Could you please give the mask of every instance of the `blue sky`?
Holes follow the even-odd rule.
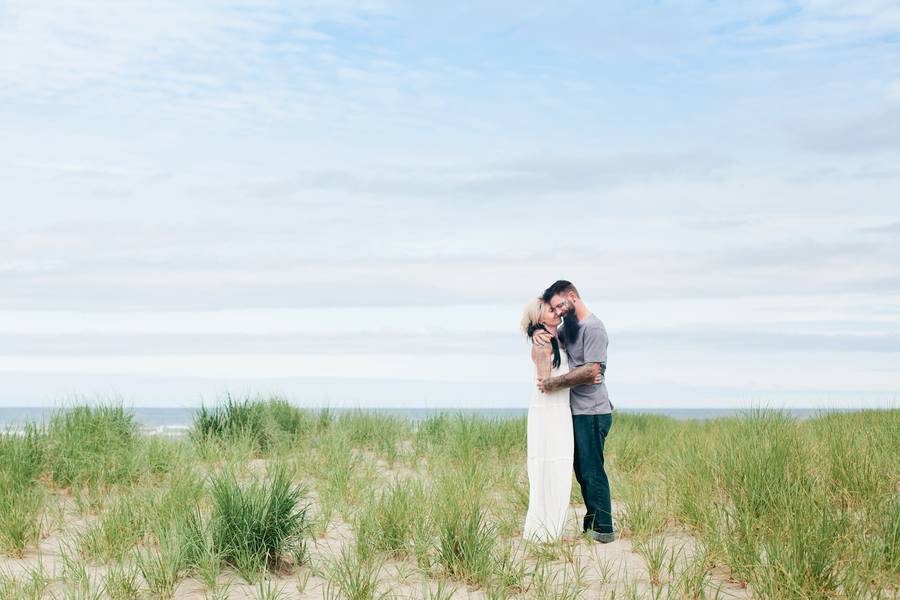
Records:
[[[521,305],[558,277],[572,279],[611,333],[609,390],[617,406],[845,406],[896,405],[900,384],[900,6],[897,2],[560,3],[551,8],[520,3],[324,2],[0,2],[0,349],[0,404],[52,404],[76,394],[122,397],[134,404],[192,405],[227,391],[284,392],[299,402],[525,406],[532,388],[526,347],[516,330]]]

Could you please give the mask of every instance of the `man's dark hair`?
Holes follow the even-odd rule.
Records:
[[[580,298],[580,296],[575,286],[571,282],[564,280],[558,280],[545,290],[542,296],[543,302],[548,303],[554,295],[561,294],[565,294],[569,292],[574,292],[576,296]]]

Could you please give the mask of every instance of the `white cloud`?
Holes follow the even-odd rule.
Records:
[[[900,17],[892,2],[635,5],[569,3],[549,9],[506,2],[440,6],[425,3],[225,2],[32,3],[13,0],[0,7],[0,303],[0,334],[37,350],[0,355],[7,377],[68,370],[64,384],[89,371],[101,382],[105,363],[127,389],[155,379],[226,376],[240,359],[256,385],[297,375],[297,345],[266,352],[266,340],[305,335],[355,354],[372,351],[360,338],[429,339],[433,359],[381,363],[381,377],[399,370],[438,380],[469,377],[488,381],[488,368],[459,349],[459,339],[486,337],[484,356],[509,352],[521,302],[561,275],[576,281],[611,330],[622,385],[637,390],[652,363],[655,389],[786,391],[793,386],[811,394],[832,388],[826,371],[853,362],[852,391],[886,394],[900,386],[884,357],[859,354],[874,343],[869,337],[845,351],[786,350],[767,382],[745,369],[763,370],[772,353],[735,349],[742,332],[770,335],[755,344],[784,344],[783,334],[812,346],[824,336],[893,333],[900,327],[896,200],[900,192],[896,109],[898,72],[888,61]],[[694,328],[690,351],[673,359],[664,341]],[[204,351],[222,335],[238,345],[222,363]],[[70,354],[49,351],[56,336],[79,340]],[[108,343],[139,347],[106,364]],[[336,372],[315,357],[302,376]],[[652,347],[615,349],[631,335]],[[154,352],[152,337],[169,336],[164,351]],[[509,368],[502,380],[531,377]]]
[[[900,80],[891,82],[887,87],[886,95],[889,100],[896,103],[900,103]]]

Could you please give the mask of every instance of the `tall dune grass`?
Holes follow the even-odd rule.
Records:
[[[665,488],[652,494],[665,509],[665,514],[656,518],[639,516],[648,511],[649,502],[629,501],[626,522],[632,524],[664,517],[691,527],[710,549],[712,558],[727,566],[735,576],[748,582],[760,598],[862,597],[896,585],[898,574],[896,557],[900,554],[895,523],[883,515],[896,515],[900,466],[900,411],[869,411],[852,414],[831,414],[803,421],[776,411],[752,411],[742,417],[684,424],[666,420],[649,427],[647,418],[617,415],[609,446],[612,465],[624,481],[665,481]],[[637,526],[637,534],[654,530],[651,526]]]
[[[313,558],[310,568],[327,580],[322,592],[335,598],[390,596],[394,566],[428,597],[448,597],[450,587],[465,587],[487,598],[588,598],[584,573],[595,573],[607,585],[628,574],[616,573],[602,560],[586,565],[576,555],[588,541],[576,539],[552,545],[526,544],[519,539],[527,501],[524,418],[501,420],[446,413],[415,423],[396,416],[362,412],[302,411],[281,400],[227,399],[222,405],[197,411],[190,438],[169,440],[138,435],[133,416],[119,407],[76,407],[56,413],[45,427],[30,426],[23,434],[0,434],[0,552],[18,557],[34,549],[44,530],[66,526],[66,506],[88,495],[83,527],[66,533],[65,572],[25,579],[0,576],[0,589],[20,597],[39,597],[45,589],[62,588],[61,597],[91,596],[104,586],[108,597],[170,597],[185,576],[203,582],[211,598],[228,596],[218,585],[223,574],[235,572],[258,585],[260,596],[277,596],[281,588],[268,580],[275,569],[293,573],[308,560],[311,535],[332,539],[353,532],[342,548]],[[644,562],[649,592],[630,579],[615,597],[713,598],[722,576],[747,585],[755,597],[773,600],[897,598],[900,568],[900,410],[823,415],[803,421],[777,411],[754,411],[728,419],[682,422],[659,416],[616,414],[606,447],[618,532]],[[691,537],[691,551],[674,547],[667,541],[673,532]]]
[[[211,407],[203,406],[195,413],[191,435],[196,443],[228,444],[237,441],[249,443],[255,452],[260,455],[268,454],[280,446],[294,443],[305,436],[322,429],[325,424],[322,420],[311,412],[301,410],[291,405],[285,400],[277,397],[265,400],[248,398],[238,399],[228,395],[223,403]]]
[[[76,486],[83,485],[91,487],[129,482],[138,475],[140,466],[136,459],[136,448],[139,444],[138,428],[133,416],[121,406],[78,406],[57,413],[51,418],[47,431],[47,458],[50,475],[55,484],[66,486]]]
[[[398,559],[411,555],[413,551],[414,534],[423,521],[424,515],[419,511],[409,509],[413,507],[424,507],[426,503],[426,492],[420,482],[408,479],[403,479],[389,483],[384,490],[373,491],[371,496],[361,507],[355,518],[356,544],[367,555],[382,553],[388,557]]]
[[[22,436],[11,433],[0,434],[0,551],[17,555],[21,555],[25,548],[36,541],[40,533],[39,516],[42,510],[46,494],[45,490],[37,484],[37,479],[43,469],[45,460],[45,443],[34,426],[28,426]]]
[[[213,510],[209,524],[213,548],[222,559],[237,568],[246,579],[252,580],[259,571],[276,566],[279,562],[289,558],[300,564],[305,560],[307,527],[306,506],[302,504],[303,490],[291,482],[285,468],[277,466],[268,481],[254,481],[243,486],[230,474],[223,474],[212,481],[211,488]]]

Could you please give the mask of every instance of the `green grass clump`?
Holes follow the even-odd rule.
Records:
[[[138,571],[136,567],[126,565],[122,563],[115,563],[109,568],[104,579],[103,588],[107,596],[112,600],[138,600],[140,597],[140,590],[137,579]]]
[[[441,520],[437,523],[438,531],[437,554],[439,563],[451,577],[478,583],[487,583],[491,577],[492,557],[497,541],[496,531],[488,521],[486,513],[479,505],[459,508],[444,506],[441,512]]]
[[[486,418],[471,414],[457,413],[455,414],[441,414],[424,420],[417,429],[415,443],[418,455],[428,455],[441,454],[463,462],[470,461],[479,457],[505,461],[514,455],[523,453],[525,449],[525,434],[527,422],[524,418],[512,419],[500,419]]]
[[[327,581],[324,591],[324,599],[329,600],[384,600],[391,597],[391,592],[381,581],[383,567],[371,554],[366,552],[358,545],[351,547],[342,547],[340,554],[329,562],[322,575]]]
[[[179,580],[189,564],[188,546],[185,542],[180,529],[173,527],[165,527],[158,532],[155,546],[137,548],[134,557],[134,561],[152,597],[166,599],[172,598]]]
[[[149,526],[151,504],[145,494],[147,490],[141,490],[135,494],[126,494],[114,501],[107,510],[78,537],[77,546],[80,555],[89,559],[105,562],[119,560],[144,538]]]
[[[337,427],[333,427],[317,436],[309,450],[314,458],[305,465],[307,469],[315,478],[320,501],[320,512],[318,517],[322,522],[323,530],[336,512],[347,520],[352,519],[353,507],[366,498],[375,483],[375,472],[373,463],[364,456],[362,452],[353,448],[349,433]]]
[[[876,597],[886,589],[895,589],[898,573],[897,489],[900,484],[900,411],[866,411],[850,414],[825,414],[802,421],[777,411],[755,410],[739,417],[695,423],[668,422],[642,430],[634,425],[632,415],[617,415],[609,444],[610,464],[625,469],[612,472],[613,497],[625,498],[628,524],[647,519],[640,514],[648,502],[629,502],[629,495],[641,481],[664,481],[659,491],[648,485],[642,488],[670,520],[689,526],[706,546],[710,563],[726,565],[734,578],[749,583],[756,596],[775,600],[836,597],[859,598]],[[627,443],[619,438],[616,427],[624,422],[631,438]],[[666,432],[664,449],[652,439]],[[641,459],[632,459],[640,447]],[[616,479],[625,481],[615,488]],[[629,457],[623,462],[617,454]]]
[[[47,432],[47,460],[51,478],[57,485],[94,487],[130,482],[139,474],[140,468],[137,453],[139,443],[138,428],[132,414],[120,406],[78,406],[55,414],[50,421]]]
[[[262,403],[246,400],[238,401],[227,395],[224,405],[210,408],[203,406],[195,413],[191,434],[194,439],[201,442],[213,440],[220,441],[228,441],[237,438],[250,438],[258,445],[260,450],[264,450],[272,441],[272,432],[268,429]]]
[[[29,426],[22,435],[10,433],[0,435],[0,551],[20,556],[28,545],[36,542],[40,533],[40,524],[39,519],[44,503],[46,494],[43,488],[39,486],[37,480],[43,468],[45,457],[45,440],[34,426]]]
[[[617,497],[625,507],[624,525],[628,534],[638,541],[644,541],[656,533],[662,532],[666,527],[665,508],[658,500],[658,482],[643,477],[619,486]]]
[[[140,438],[138,462],[143,473],[153,478],[163,478],[176,471],[183,470],[195,457],[190,453],[191,447],[181,439],[156,436]]]
[[[409,435],[411,430],[409,422],[401,417],[355,410],[343,414],[338,418],[335,427],[346,433],[353,447],[370,450],[382,456],[391,466],[398,459],[400,439]]]
[[[77,547],[81,557],[102,562],[114,562],[122,560],[132,548],[150,538],[153,533],[183,522],[196,510],[203,493],[203,481],[190,470],[179,469],[150,485],[141,485],[130,488],[111,499],[106,508],[77,538]]]
[[[484,506],[484,493],[479,490],[477,479],[472,477],[474,473],[470,471],[458,480],[447,473],[440,477],[433,491],[432,523],[437,533],[437,539],[435,545],[437,562],[449,576],[467,582],[487,584],[491,581],[494,564],[494,555],[498,542],[498,533]]]
[[[19,577],[14,576],[0,569],[0,598],[22,600],[40,600],[49,597],[48,590],[54,579],[41,562],[37,567],[29,569]]]
[[[198,443],[229,443],[237,441],[249,443],[257,453],[264,454],[274,450],[280,443],[292,442],[319,428],[320,424],[312,415],[289,404],[285,399],[273,398],[268,400],[254,399],[236,400],[229,395],[222,405],[210,408],[203,406],[195,413],[191,436]]]
[[[390,483],[387,488],[371,498],[356,516],[356,533],[357,545],[366,553],[383,553],[388,556],[399,559],[410,554],[413,538],[417,525],[423,516],[414,507],[423,507],[425,503],[425,494],[421,484],[415,481],[405,479]]]
[[[274,567],[289,557],[296,563],[305,561],[307,531],[306,506],[301,504],[303,493],[301,489],[292,483],[285,469],[278,467],[268,481],[255,481],[243,486],[230,474],[223,474],[214,479],[211,486],[213,509],[209,524],[212,543],[216,552],[222,559],[236,568],[248,581],[253,580],[261,570]]]
[[[277,430],[293,438],[302,437],[323,428],[323,423],[320,417],[291,405],[288,401],[282,398],[274,397],[265,402],[264,409],[268,416],[275,425]]]

